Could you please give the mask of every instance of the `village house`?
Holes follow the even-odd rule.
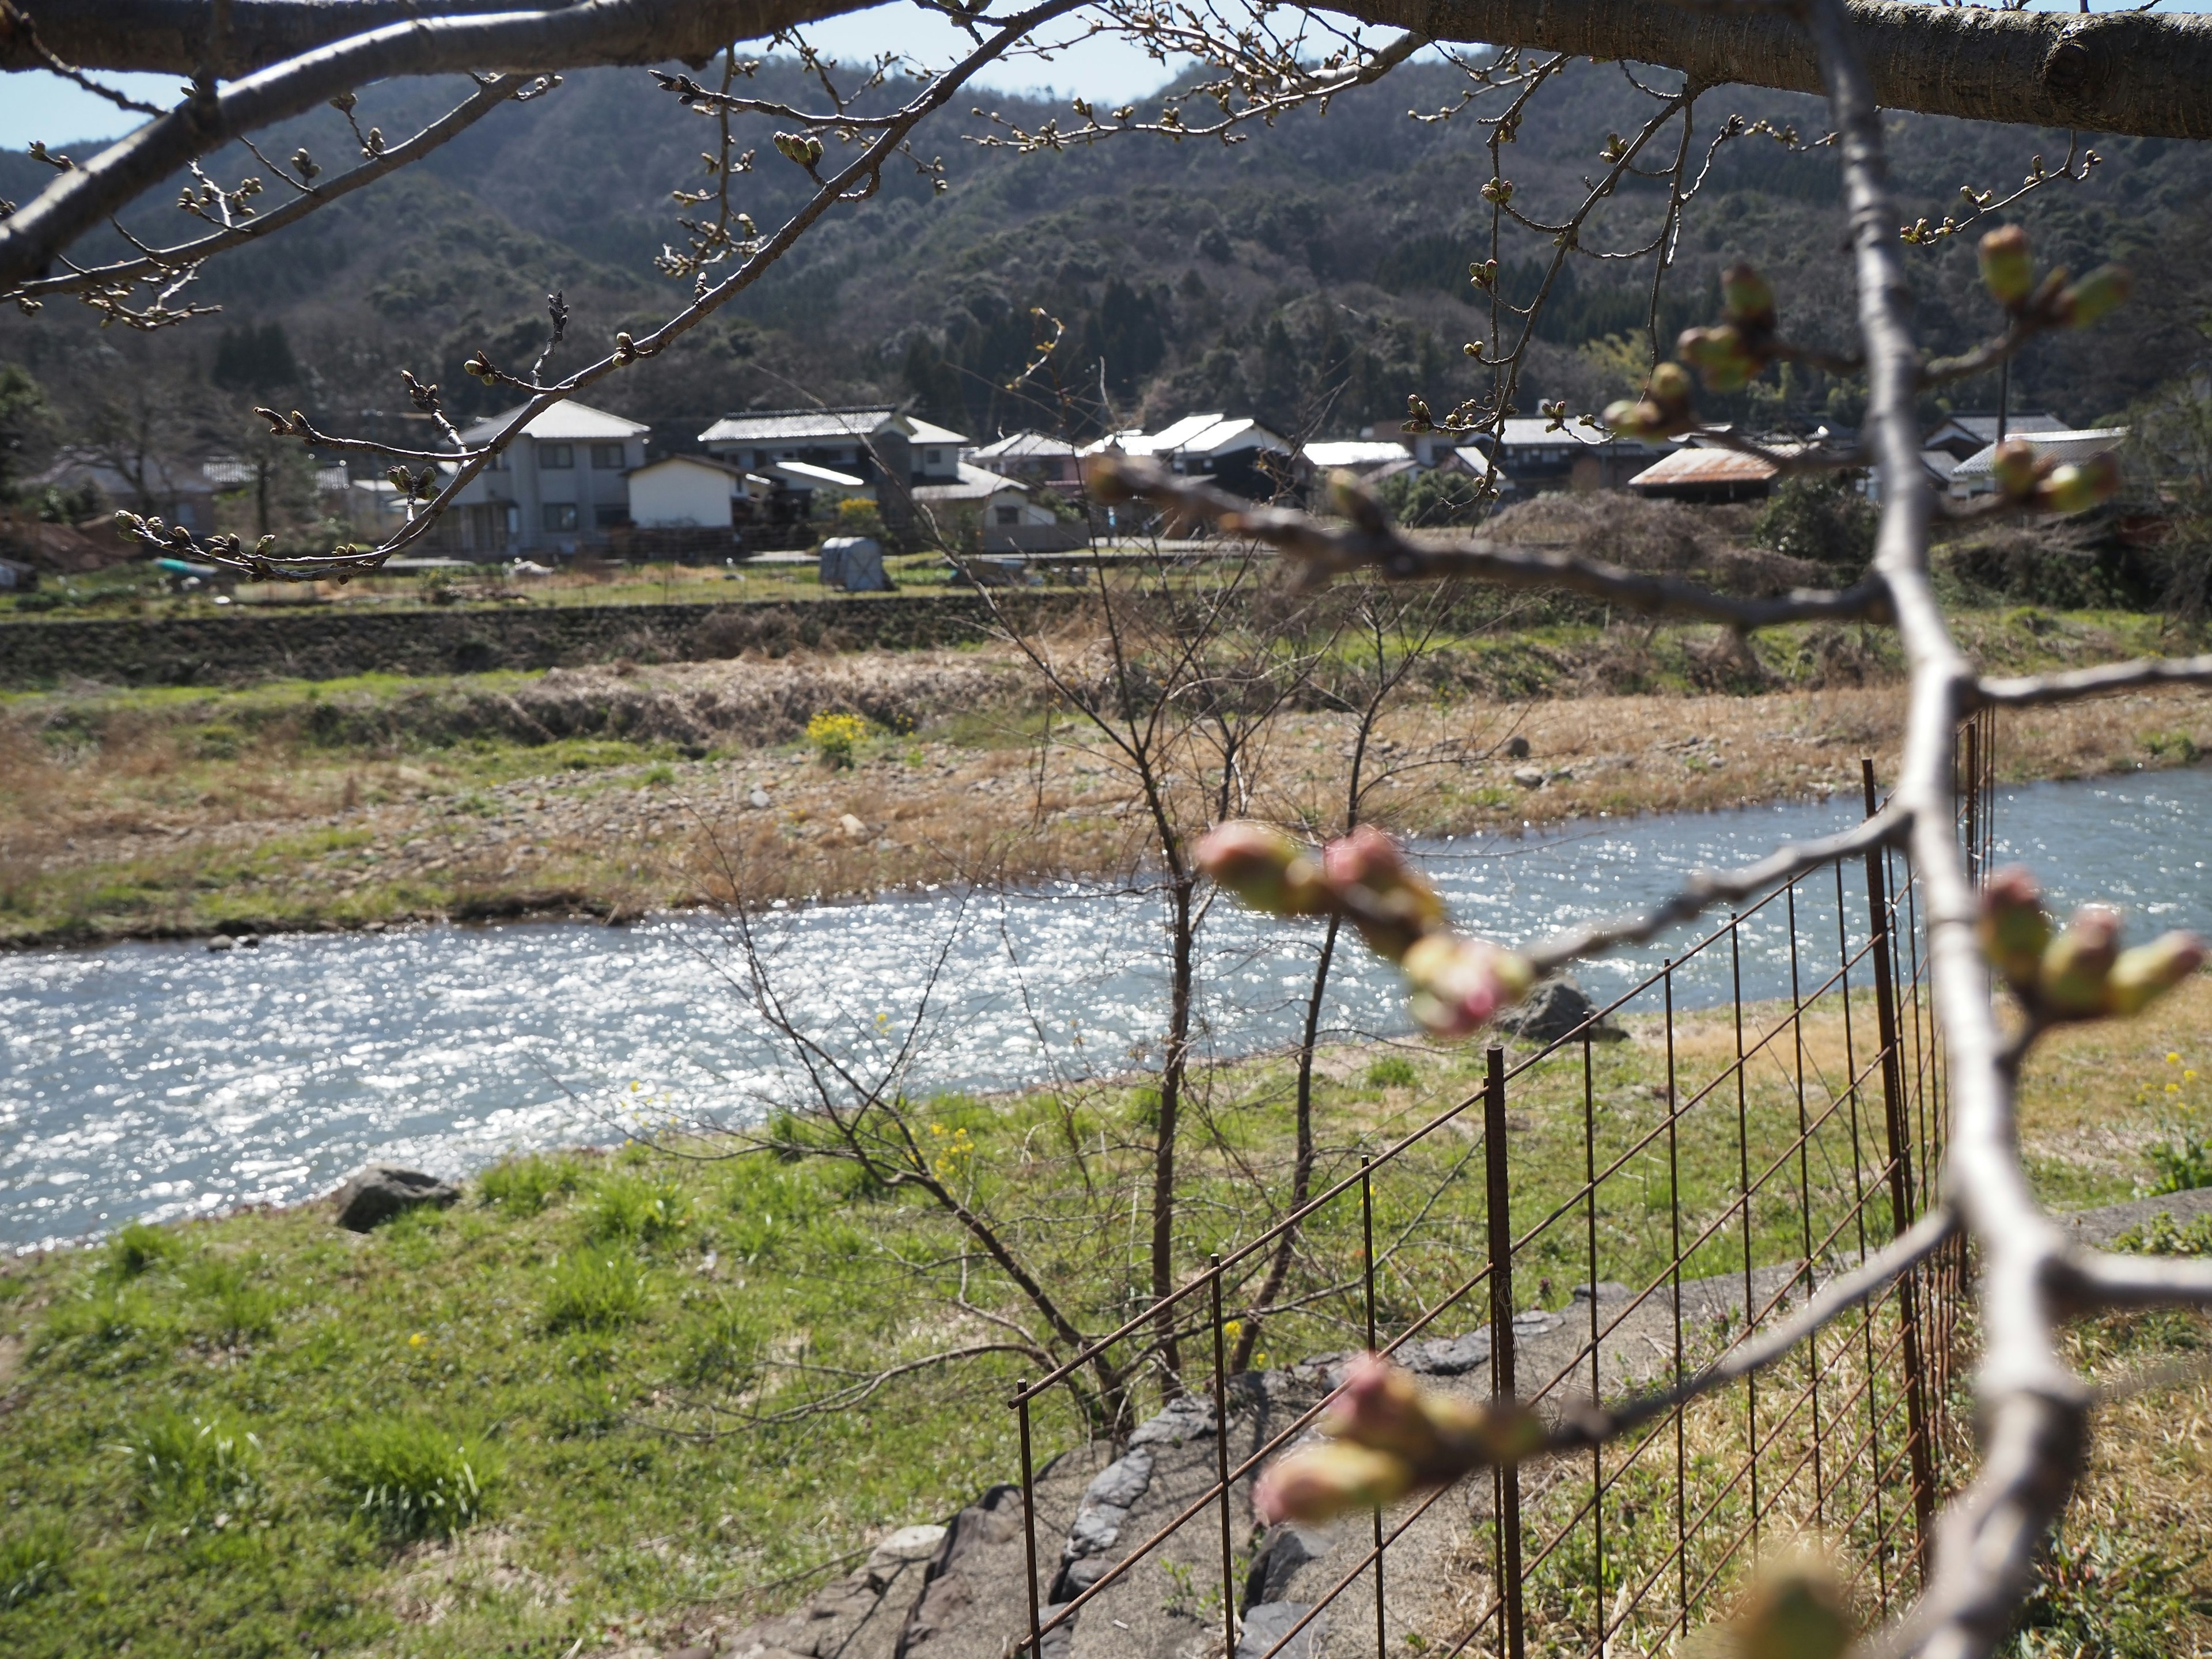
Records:
[[[2026,443],[2039,461],[2048,459],[2059,465],[2077,465],[2119,448],[2129,438],[2131,428],[2124,426],[2084,429],[2041,428],[2031,433],[2008,432],[2008,440],[2016,437]],[[1993,441],[1957,464],[1952,471],[1947,486],[1954,498],[1968,499],[1996,491],[1993,464],[1997,445]]]
[[[910,492],[919,487],[960,483],[960,452],[969,441],[964,435],[883,406],[748,411],[723,417],[701,434],[698,441],[709,454],[733,467],[770,481],[771,489],[782,492],[799,521],[822,517],[836,501],[851,496],[874,501],[888,529],[901,532],[911,519]]]
[[[1079,489],[1082,482],[1080,453],[1076,444],[1042,434],[1024,431],[1001,436],[992,443],[963,452],[963,459],[990,471],[1068,493]]]
[[[459,491],[449,521],[453,528],[440,538],[441,548],[480,562],[518,556],[573,556],[581,550],[607,546],[611,532],[629,521],[628,474],[643,463],[647,426],[572,400],[555,405],[532,420],[510,444]],[[475,422],[460,434],[465,445],[488,443],[521,412],[517,409]]]

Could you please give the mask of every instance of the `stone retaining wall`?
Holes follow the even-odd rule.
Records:
[[[128,685],[228,684],[276,678],[326,679],[372,672],[423,675],[570,666],[626,659],[641,662],[722,659],[757,651],[777,656],[793,649],[910,649],[969,643],[983,636],[991,614],[985,600],[972,592],[712,604],[387,611],[338,607],[149,619],[27,619],[0,624],[0,689],[31,690],[78,678]],[[1082,605],[1082,594],[1037,593],[1003,598],[1000,603],[1029,626]]]

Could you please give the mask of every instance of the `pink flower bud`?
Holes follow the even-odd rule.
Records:
[[[1330,1442],[1292,1452],[1268,1469],[1258,1482],[1252,1497],[1255,1511],[1267,1525],[1291,1520],[1323,1523],[1347,1510],[1382,1506],[1403,1496],[1413,1486],[1411,1471],[1404,1461],[1388,1453],[1344,1442]]]
[[[1399,960],[1417,939],[1443,924],[1445,913],[1442,900],[1431,885],[1406,865],[1401,852],[1390,837],[1371,825],[1359,825],[1349,835],[1332,842],[1323,849],[1322,872],[1369,946],[1390,960]]]
[[[1420,938],[1406,951],[1401,963],[1411,985],[1410,1011],[1425,1030],[1443,1037],[1465,1036],[1480,1027],[1500,1009],[1519,1000],[1534,983],[1534,968],[1524,957],[1440,928]]]
[[[2092,271],[2066,290],[2058,300],[2059,315],[2066,325],[2076,328],[2089,326],[2121,306],[2130,296],[2132,283],[2129,270],[2117,264],[2107,264]]]
[[[2087,1018],[2106,1011],[2107,981],[2117,957],[2121,921],[2117,912],[2106,906],[2093,904],[2079,908],[2067,927],[2045,952],[2039,975],[2039,994],[2046,1011],[2063,1017]]]
[[[1322,1433],[1398,1455],[1415,1466],[1436,1462],[1443,1447],[1437,1425],[1425,1412],[1423,1392],[1411,1375],[1376,1354],[1358,1355],[1351,1364],[1346,1382],[1320,1424]]]
[[[2120,1015],[2132,1015],[2195,973],[2206,959],[2205,945],[2193,934],[2175,930],[2149,943],[2124,951],[2115,961],[2106,983],[2109,1011]]]
[[[2019,226],[2009,226],[1985,234],[1978,246],[1978,258],[1983,280],[1991,296],[2008,309],[2015,307],[2027,299],[2033,287],[2033,261],[2027,233]]]
[[[2050,920],[2042,907],[2040,891],[2032,874],[2022,866],[2000,870],[1989,879],[1983,890],[1979,934],[1987,957],[2015,990],[2031,991],[2035,986],[2051,934]]]
[[[2087,510],[2117,493],[2122,481],[2118,459],[2108,451],[2077,464],[2058,465],[2036,486],[2034,495],[2037,507],[2064,515]]]
[[[1194,860],[1200,870],[1253,908],[1279,915],[1311,915],[1326,908],[1328,896],[1318,866],[1297,842],[1278,830],[1253,821],[1236,820],[1219,824],[1202,836],[1194,848]]]

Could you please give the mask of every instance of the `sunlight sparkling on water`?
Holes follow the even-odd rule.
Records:
[[[308,1198],[371,1157],[458,1174],[514,1149],[611,1139],[673,1115],[738,1121],[805,1097],[804,1081],[749,1000],[734,934],[720,920],[684,916],[620,930],[583,924],[418,927],[384,935],[298,935],[220,955],[185,943],[0,956],[0,1242],[18,1248],[83,1236],[138,1216],[160,1218]],[[1162,1015],[1158,905],[1068,883],[1002,896],[934,895],[775,912],[757,926],[775,987],[795,1022],[837,1054],[887,1065],[934,979],[907,1081],[910,1089],[989,1089],[1125,1066],[1158,1039]],[[1857,810],[1841,798],[1829,804],[1576,824],[1528,836],[1425,843],[1419,853],[1469,929],[1515,942],[1658,897],[1685,869],[1743,861],[1784,839],[1842,827]],[[1996,822],[2063,902],[2107,896],[2148,924],[2212,929],[2212,769],[2006,792]],[[1291,1039],[1316,936],[1221,907],[1207,918],[1201,1043],[1213,1054],[1243,1053]],[[1358,951],[1340,954],[1328,1022],[1333,1035],[1396,1035],[1407,1029],[1394,972]],[[1761,918],[1743,939],[1746,994],[1769,997],[1788,989],[1788,941],[1777,919]],[[1688,929],[1658,945],[1585,965],[1578,976],[1601,1001],[1618,994],[1696,935]],[[1692,1006],[1726,996],[1728,960],[1716,955],[1677,975],[1676,1002]],[[1798,905],[1802,935],[1833,939],[1835,887],[1812,881]],[[1864,937],[1864,883],[1853,872],[1844,880],[1846,919],[1854,945]]]

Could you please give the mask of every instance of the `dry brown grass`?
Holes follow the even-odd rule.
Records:
[[[1144,853],[1134,782],[1115,753],[1063,716],[1046,723],[1018,667],[1001,652],[859,655],[562,672],[528,680],[334,694],[319,712],[302,699],[246,720],[220,702],[115,706],[57,742],[68,700],[19,700],[0,725],[0,933],[18,939],[203,927],[228,915],[279,927],[551,908],[609,915],[686,902],[857,894],[937,881],[1123,870]],[[1858,791],[1861,755],[1892,774],[1902,697],[1896,687],[1848,686],[1727,697],[1650,694],[1515,701],[1464,696],[1406,705],[1384,719],[1367,763],[1364,812],[1407,833],[1464,833],[1606,814],[1698,811]],[[1999,738],[1998,769],[2006,779],[2069,776],[2173,763],[2212,749],[2212,696],[2172,691],[2008,717]],[[1282,717],[1255,753],[1256,809],[1286,821],[1328,823],[1340,817],[1350,722],[1340,715],[1304,712]],[[793,761],[787,744],[810,711],[855,708],[890,727],[923,723],[924,738],[878,739],[851,771]],[[385,854],[373,878],[325,858],[333,840],[369,842]],[[720,757],[683,761],[672,747],[721,743]],[[343,734],[309,738],[311,718]]]

